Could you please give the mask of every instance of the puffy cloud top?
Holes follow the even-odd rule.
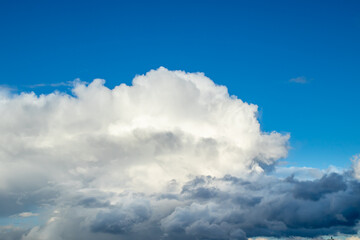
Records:
[[[92,187],[122,191],[126,188],[134,188],[140,190],[158,189],[164,183],[172,179],[183,180],[190,176],[204,175],[221,176],[228,174],[238,176],[252,171],[263,172],[262,166],[271,165],[278,159],[286,156],[288,135],[261,132],[256,116],[258,106],[245,103],[233,96],[229,96],[226,87],[217,85],[201,73],[186,73],[182,71],[170,71],[163,67],[134,78],[132,87],[122,84],[112,89],[106,88],[104,80],[97,79],[88,85],[77,81],[73,89],[73,96],[57,92],[47,95],[38,96],[33,93],[23,93],[11,96],[2,95],[0,107],[1,120],[0,125],[0,143],[3,147],[0,151],[2,169],[10,169],[2,172],[0,181],[3,190],[22,179],[8,175],[14,172],[25,174],[20,185],[41,182],[43,178],[63,183],[73,181],[77,184],[90,184]],[[26,176],[35,172],[38,177]]]

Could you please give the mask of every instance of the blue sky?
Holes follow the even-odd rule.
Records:
[[[345,167],[350,165],[349,157],[360,152],[359,104],[360,72],[360,1],[10,1],[2,0],[0,10],[0,59],[1,85],[23,91],[34,91],[38,93],[47,93],[56,89],[51,87],[29,87],[38,84],[55,84],[79,78],[83,81],[90,81],[95,78],[104,78],[109,88],[123,82],[130,84],[134,76],[162,66],[172,70],[184,70],[188,72],[203,72],[216,83],[227,86],[230,92],[242,100],[259,105],[261,127],[265,131],[291,132],[291,150],[287,160],[291,165],[326,168],[330,165]],[[305,79],[306,83],[289,82],[296,78]]]

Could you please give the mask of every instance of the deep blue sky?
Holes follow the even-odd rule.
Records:
[[[122,82],[130,83],[134,76],[162,66],[172,70],[201,71],[216,82],[227,86],[230,92],[245,101],[258,104],[261,114],[260,120],[264,131],[290,132],[292,149],[288,161],[293,165],[325,168],[329,165],[345,167],[350,165],[349,157],[360,152],[360,93],[360,1],[168,1],[0,1],[0,61],[1,85],[24,91],[49,92],[55,89],[48,87],[29,88],[30,85],[66,82],[79,78],[84,81],[90,81],[95,78],[105,78],[108,86],[112,87]],[[292,78],[303,77],[308,81],[304,84],[289,82]]]

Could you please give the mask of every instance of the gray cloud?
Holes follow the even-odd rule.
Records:
[[[100,233],[105,234],[102,239],[111,239],[117,236],[126,239],[140,239],[147,235],[149,239],[243,239],[260,236],[271,237],[308,237],[313,238],[330,234],[357,234],[357,224],[360,218],[360,183],[352,177],[350,171],[342,174],[332,173],[326,174],[320,179],[300,181],[293,177],[281,179],[264,175],[255,177],[250,180],[246,180],[228,175],[222,178],[217,178],[206,176],[199,176],[186,183],[170,199],[165,193],[151,194],[138,194],[130,193],[113,196],[117,204],[87,204],[100,201],[105,195],[100,194],[94,199],[80,202],[81,210],[75,205],[70,210],[62,210],[65,214],[38,231],[28,234],[25,239],[33,239],[44,235],[45,230],[49,231],[52,224],[58,230],[69,231],[67,225],[60,219],[76,221],[72,224],[87,226],[83,231],[74,233],[75,237],[66,239],[85,239],[84,236],[95,236]],[[316,185],[319,192],[310,190]],[[330,187],[336,182],[335,186]]]
[[[24,229],[19,227],[9,226],[0,226],[0,236],[2,240],[16,240],[21,239],[23,235],[27,233],[29,231],[28,229]]]
[[[102,210],[96,214],[95,220],[91,224],[91,230],[94,232],[102,232],[114,234],[125,234],[130,233],[135,225],[138,225],[146,221],[150,218],[151,214],[151,209],[150,202],[144,198],[135,198],[130,201],[123,203],[118,206],[109,206],[106,210]]]
[[[276,237],[290,237],[294,236],[309,237],[315,237],[327,234],[334,234],[338,232],[352,234],[357,232],[356,224],[360,218],[359,192],[360,184],[353,179],[334,173],[332,173],[314,181],[299,181],[292,178],[283,180],[267,178],[246,184],[239,184],[241,180],[233,178],[229,185],[222,185],[226,182],[229,184],[229,178],[207,180],[206,186],[200,180],[191,181],[192,189],[185,185],[186,192],[181,193],[187,198],[190,190],[193,196],[191,204],[177,209],[161,221],[165,231],[188,234],[195,233],[186,231],[194,225],[198,226],[200,220],[203,225],[222,228],[225,232],[222,237],[214,237],[214,239],[230,239],[232,231],[240,229],[249,237],[263,236]],[[199,189],[202,193],[206,189],[210,192],[219,192],[211,195],[207,194],[206,202],[204,197],[198,198]]]
[[[315,201],[318,200],[326,194],[341,191],[345,191],[347,186],[345,184],[342,176],[335,173],[331,173],[333,174],[323,176],[321,179],[312,181],[306,181],[300,182],[295,180],[291,177],[287,179],[290,182],[294,183],[295,187],[293,191],[294,198],[301,198],[307,200],[311,200]]]

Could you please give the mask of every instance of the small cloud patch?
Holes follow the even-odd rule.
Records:
[[[19,214],[18,213],[18,217],[20,217],[24,218],[37,216],[40,214],[36,213],[28,212],[23,212]]]
[[[301,76],[300,77],[292,78],[288,81],[294,83],[304,84],[308,83],[308,81],[305,77]]]

